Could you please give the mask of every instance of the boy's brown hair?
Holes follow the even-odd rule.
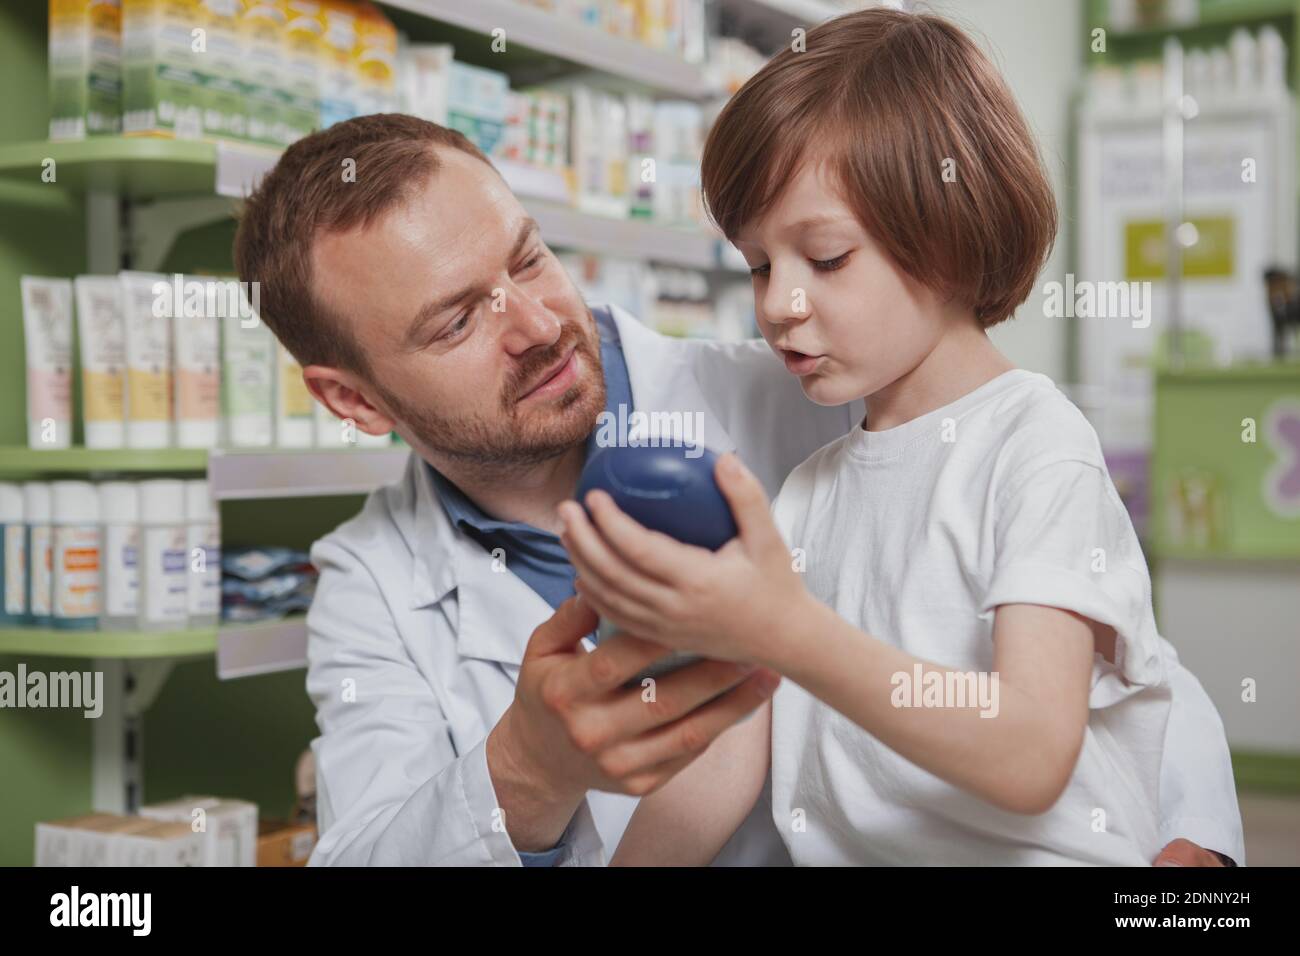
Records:
[[[480,150],[461,133],[409,115],[375,114],[350,119],[303,138],[291,145],[245,203],[234,244],[234,261],[240,280],[259,283],[259,316],[300,363],[329,365],[365,374],[370,367],[345,319],[328,313],[312,292],[311,249],[317,235],[367,225],[394,207],[439,170],[439,149],[456,149],[491,164]]]
[[[1005,319],[1026,299],[1051,248],[1057,227],[1056,204],[1031,134],[1013,98],[993,66],[961,29],[938,17],[874,8],[833,18],[808,32],[804,52],[786,49],[769,61],[725,106],[707,137],[702,164],[702,188],[708,213],[729,238],[766,210],[806,159],[825,160],[863,226],[903,271],[924,284],[971,307],[985,328]]]

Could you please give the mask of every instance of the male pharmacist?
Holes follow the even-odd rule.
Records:
[[[698,439],[717,452],[737,450],[772,495],[792,466],[860,420],[860,407],[821,408],[809,403],[761,342],[727,345],[664,339],[617,310],[588,309],[523,208],[488,161],[461,135],[411,117],[378,114],[341,123],[292,145],[247,204],[234,249],[241,280],[259,282],[262,317],[301,364],[313,395],[368,434],[396,430],[413,448],[405,477],[370,497],[361,513],[315,545],[312,556],[322,575],[310,616],[308,689],[318,709],[317,767],[320,837],[313,864],[599,865],[613,852],[637,801],[695,759],[711,759],[706,745],[772,695],[775,674],[702,661],[659,680],[653,705],[621,686],[665,650],[626,634],[586,649],[596,618],[573,597],[573,571],[558,540],[557,504],[572,496],[602,411],[677,413],[698,425]],[[1242,858],[1240,825],[1222,725],[1195,678],[1178,667],[1162,784],[1166,848],[1160,860],[1188,865]],[[719,863],[788,863],[764,800],[718,858]]]

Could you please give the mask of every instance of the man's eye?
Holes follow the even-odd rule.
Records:
[[[753,267],[749,270],[752,276],[766,277],[770,272],[770,263],[759,266]]]
[[[540,250],[533,252],[532,256],[519,267],[519,271],[525,271],[534,267],[542,260],[542,254]]]
[[[448,327],[442,338],[449,338],[454,337],[462,332],[468,325],[472,317],[472,310],[464,313]]]
[[[812,261],[815,268],[820,271],[835,271],[844,265],[847,261],[850,253],[845,253],[831,259],[821,260],[814,259]]]

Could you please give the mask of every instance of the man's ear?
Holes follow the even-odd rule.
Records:
[[[304,382],[315,398],[322,403],[339,419],[352,420],[361,431],[371,435],[386,435],[394,430],[395,422],[391,417],[371,403],[362,390],[363,384],[357,377],[346,371],[323,365],[308,365],[302,371]]]

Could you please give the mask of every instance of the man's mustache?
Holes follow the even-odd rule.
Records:
[[[584,330],[574,326],[566,326],[558,340],[543,352],[528,352],[512,373],[503,393],[503,404],[510,409],[520,398],[539,384],[538,377],[553,366],[574,347],[580,355],[589,361],[597,361],[589,337]]]

